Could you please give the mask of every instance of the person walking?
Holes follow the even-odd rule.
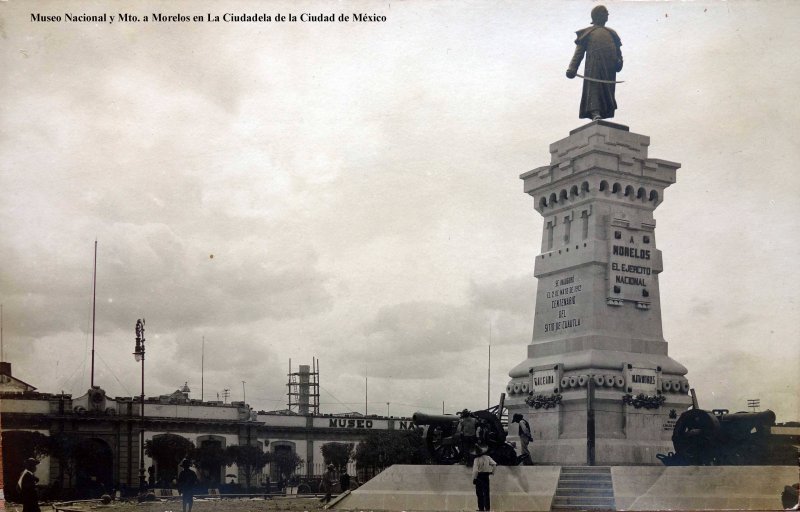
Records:
[[[22,512],[40,512],[40,508],[38,504],[38,492],[36,486],[39,480],[35,475],[35,472],[39,463],[38,459],[29,458],[24,461],[24,469],[21,474],[17,484],[21,495],[21,500],[23,505]]]
[[[492,458],[488,456],[486,447],[481,445],[476,445],[473,450],[474,457],[472,474],[473,480],[473,485],[475,485],[479,511],[490,511],[490,476],[493,474],[496,463]]]
[[[344,493],[350,489],[350,476],[347,471],[347,467],[344,467],[339,481],[340,485],[340,492]]]
[[[513,416],[512,423],[518,423],[518,434],[520,439],[521,451],[522,452],[519,458],[523,465],[533,465],[533,464],[528,444],[532,441],[532,432],[529,424],[522,414],[517,413]]]
[[[322,474],[321,489],[325,494],[324,497],[319,501],[326,503],[330,502],[332,493],[337,480],[335,473],[335,468],[333,464],[328,464],[326,471]]]
[[[196,488],[198,482],[198,478],[196,474],[191,468],[191,461],[186,457],[181,463],[183,470],[179,473],[177,481],[177,487],[182,496],[182,512],[191,512],[193,504],[193,498]]]

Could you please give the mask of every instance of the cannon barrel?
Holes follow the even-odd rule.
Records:
[[[412,416],[412,420],[417,426],[434,425],[449,425],[453,423],[457,423],[459,421],[459,417],[454,415],[437,415],[420,412],[415,412]]]
[[[700,465],[714,464],[725,465],[760,464],[769,459],[768,447],[771,429],[776,419],[774,412],[767,410],[760,412],[740,412],[729,414],[724,410],[707,411],[700,409],[691,409],[681,414],[674,427],[672,438],[675,454],[658,455],[665,465],[689,464]]]
[[[774,412],[769,410],[758,412],[741,412],[725,414],[720,416],[719,419],[721,423],[732,422],[743,422],[763,424],[771,426],[775,424],[776,416]]]

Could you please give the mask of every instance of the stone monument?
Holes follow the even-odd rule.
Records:
[[[630,132],[628,127],[599,119],[570,132],[569,136],[550,145],[551,163],[522,174],[525,192],[534,197],[536,210],[545,218],[541,250],[535,261],[535,276],[538,280],[533,336],[526,359],[510,371],[511,380],[507,386],[509,415],[522,412],[535,431],[531,449],[535,463],[570,465],[606,465],[659,464],[656,454],[672,451],[671,436],[675,419],[691,402],[686,368],[669,357],[662,331],[658,275],[663,269],[661,253],[656,247],[654,209],[663,201],[665,189],[674,182],[679,163],[648,157],[649,137]]]

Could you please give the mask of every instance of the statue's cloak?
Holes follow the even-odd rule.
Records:
[[[584,77],[613,82],[616,78],[616,72],[621,71],[622,67],[621,40],[615,31],[609,28],[601,26],[591,26],[576,32],[576,50],[569,68],[576,71],[585,53]],[[601,83],[584,80],[582,96],[580,105],[579,118],[592,118],[592,112],[599,112],[602,118],[613,118],[617,105],[615,98],[615,83]]]

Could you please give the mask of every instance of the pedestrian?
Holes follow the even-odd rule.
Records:
[[[461,413],[461,418],[457,426],[456,433],[460,443],[461,452],[464,457],[464,463],[468,466],[472,464],[471,455],[472,449],[476,442],[477,438],[477,419],[472,415],[468,409],[464,409]]]
[[[473,484],[475,485],[479,511],[490,511],[490,476],[493,474],[496,463],[492,458],[488,456],[486,447],[481,445],[476,445],[473,450],[475,457],[472,470]]]
[[[340,489],[343,493],[350,489],[350,476],[347,472],[346,468],[344,468],[340,477]]]
[[[177,481],[177,487],[182,496],[182,512],[191,512],[193,503],[193,498],[196,488],[198,482],[198,478],[196,474],[191,468],[191,461],[186,457],[181,463],[183,469],[179,474]]]
[[[512,423],[518,423],[518,434],[520,439],[521,449],[521,454],[519,458],[523,465],[533,465],[532,458],[529,449],[529,444],[532,440],[532,432],[529,424],[522,414],[517,413],[513,415]]]
[[[35,472],[39,463],[38,459],[29,458],[23,463],[24,469],[21,474],[17,484],[21,495],[21,499],[23,506],[22,512],[40,512],[38,501],[38,492],[36,486],[39,480],[35,475]]]
[[[328,464],[326,471],[322,474],[321,489],[325,494],[324,497],[319,501],[326,503],[330,502],[333,488],[337,481],[334,469],[335,469],[333,464]]]

